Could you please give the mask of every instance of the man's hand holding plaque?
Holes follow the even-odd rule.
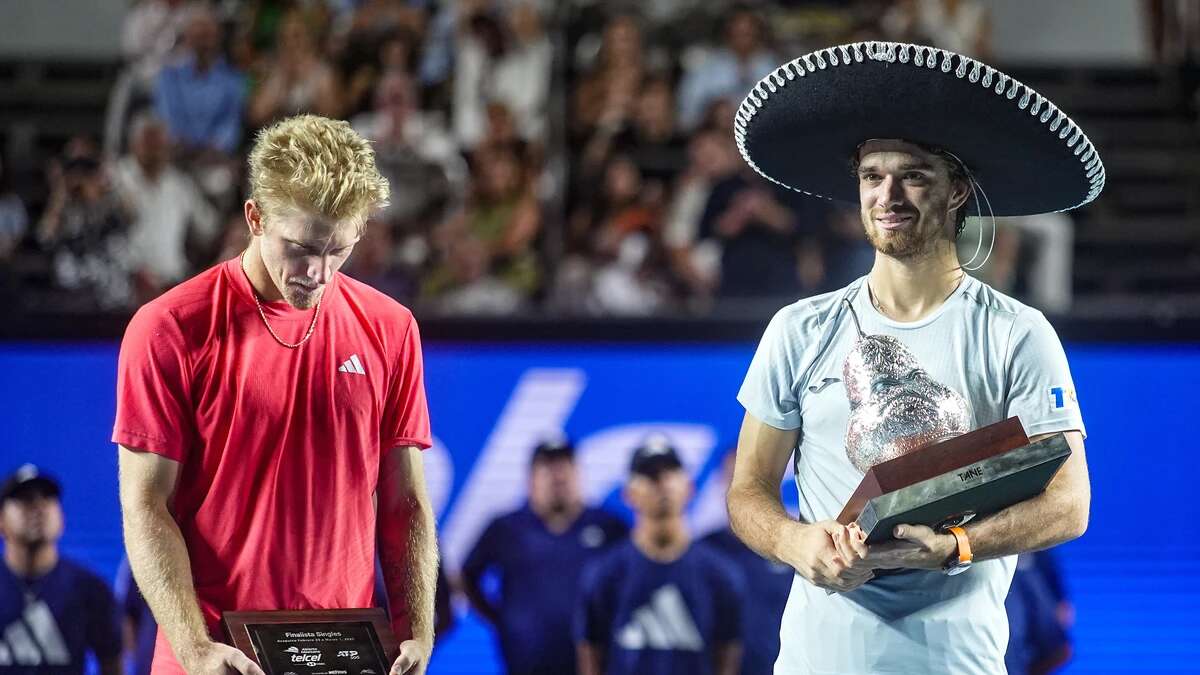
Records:
[[[391,668],[390,675],[424,675],[428,666],[432,650],[432,644],[423,642],[415,639],[410,639],[399,644],[399,654]]]
[[[181,650],[177,656],[185,671],[192,675],[224,675],[235,672],[244,675],[265,675],[262,669],[255,662],[236,647],[213,641],[209,641],[195,649],[186,652]]]
[[[828,520],[810,524],[798,524],[797,536],[785,538],[787,551],[780,551],[780,558],[796,570],[800,575],[814,584],[831,592],[853,590],[874,577],[873,570],[863,562],[867,552],[864,537],[849,535],[851,529],[833,520]]]

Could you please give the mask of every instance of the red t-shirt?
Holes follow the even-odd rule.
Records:
[[[284,348],[271,336],[256,308],[249,282],[236,258],[201,273],[140,308],[129,324],[120,350],[114,442],[181,462],[172,508],[187,547],[199,604],[212,635],[223,639],[219,616],[226,610],[312,609],[372,606],[376,532],[374,500],[382,451],[399,446],[430,447],[431,441],[418,328],[410,312],[398,302],[340,272],[328,283],[312,338],[297,349]],[[314,314],[279,301],[262,304],[271,326],[282,340],[295,343],[306,333]],[[181,672],[160,632],[154,667],[156,673]]]

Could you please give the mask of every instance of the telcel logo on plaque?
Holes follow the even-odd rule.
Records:
[[[363,609],[253,612],[225,612],[223,618],[226,630],[233,644],[254,661],[269,675],[386,675],[398,653],[398,645],[388,626],[386,615],[381,608]]]

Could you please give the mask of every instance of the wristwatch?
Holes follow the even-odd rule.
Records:
[[[948,532],[955,537],[957,544],[957,551],[951,555],[943,567],[943,572],[948,575],[957,575],[969,569],[973,561],[973,556],[965,529],[959,526],[949,528]]]

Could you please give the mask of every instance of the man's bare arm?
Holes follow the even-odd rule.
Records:
[[[393,668],[393,673],[423,673],[427,667],[433,644],[433,617],[438,558],[434,515],[427,492],[419,448],[404,445],[388,451],[382,459],[378,487],[378,536],[380,559],[393,617],[393,624],[402,642],[400,656]]]
[[[1048,548],[1081,536],[1087,529],[1090,507],[1090,484],[1082,436],[1079,431],[1068,431],[1065,436],[1073,452],[1042,494],[969,524],[965,526],[975,560],[979,561]],[[903,532],[897,541],[871,546],[869,554],[862,564],[873,567],[903,567],[937,569],[958,549],[953,535],[937,533],[923,525],[904,525],[897,528]],[[1030,439],[1037,442],[1053,434],[1043,434]]]
[[[778,550],[786,532],[795,532],[801,525],[786,512],[779,496],[779,486],[798,438],[798,430],[778,430],[746,413],[739,435],[734,471],[727,494],[727,505],[732,529],[742,541],[761,555],[777,562],[787,562]]]
[[[965,527],[976,560],[983,560],[1048,548],[1082,536],[1087,529],[1090,510],[1090,483],[1082,435],[1079,431],[1070,431],[1065,434],[1072,453],[1042,494],[1014,505],[976,523],[970,523]],[[1044,434],[1030,439],[1036,442],[1052,434]]]
[[[604,654],[602,648],[592,643],[586,642],[579,642],[576,647],[577,663],[579,675],[602,675],[603,671],[603,660]]]
[[[157,622],[164,632],[181,666],[190,674],[207,673],[224,674],[229,667],[246,675],[263,675],[261,669],[237,649],[213,641],[208,632],[195,594],[189,558],[181,532],[168,506],[174,491],[179,469],[179,463],[157,455],[119,446],[119,491],[126,549],[133,575]]]
[[[798,439],[799,430],[781,430],[764,423],[748,413],[744,418],[738,442],[734,472],[727,495],[727,504],[732,529],[749,547],[765,557],[791,566],[805,578],[819,586],[836,590],[849,590],[862,584],[873,576],[869,569],[855,569],[838,548],[847,548],[848,529],[832,520],[809,524],[798,522],[789,516],[782,505],[779,486]]]

